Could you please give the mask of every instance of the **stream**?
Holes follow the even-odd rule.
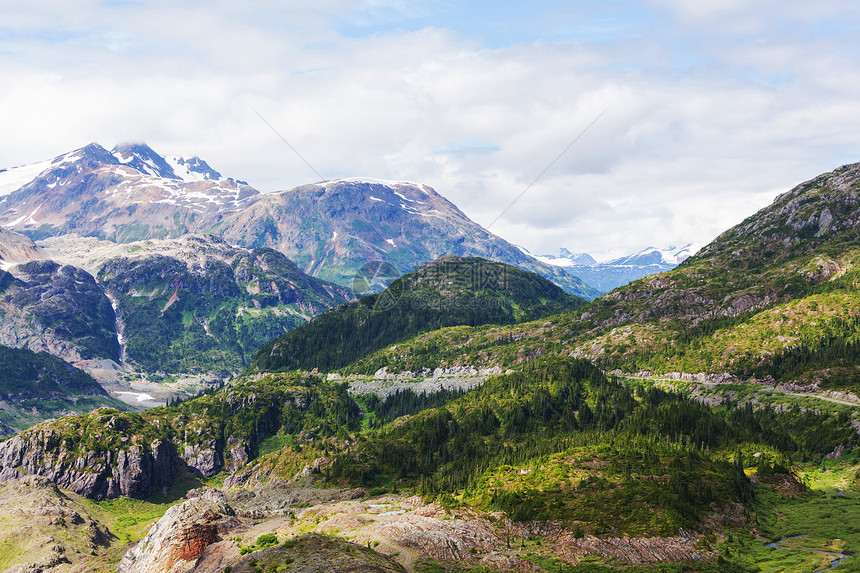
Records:
[[[771,543],[767,544],[768,547],[772,547],[778,549],[792,551],[810,551],[826,557],[830,558],[831,562],[829,566],[820,568],[814,570],[815,572],[824,571],[836,568],[840,564],[850,556],[846,554],[838,552],[811,548],[783,547],[778,544],[790,539],[796,539],[806,537],[808,535],[796,535],[798,536],[787,537]]]

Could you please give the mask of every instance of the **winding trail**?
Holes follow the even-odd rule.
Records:
[[[362,531],[362,533],[372,541],[376,542],[380,545],[371,548],[380,553],[390,555],[397,554],[397,556],[392,558],[397,561],[410,573],[414,572],[414,563],[417,557],[417,553],[411,550],[397,544],[393,541],[374,532],[370,531]]]
[[[860,403],[823,396],[818,394],[806,393],[798,393],[786,392],[786,395],[798,397],[806,397],[815,398],[833,403],[855,407],[860,407]]]
[[[817,399],[843,405],[860,408],[860,402],[839,399],[814,393],[782,392],[788,396],[811,398]],[[676,382],[683,381],[692,382],[710,388],[717,388],[721,383],[679,380],[656,376],[649,376],[645,377],[641,376],[623,375],[624,378],[640,380],[651,380],[657,382],[664,382],[674,387]],[[758,389],[759,392],[772,393],[777,390],[772,386],[766,386]],[[753,385],[742,382],[738,384]]]

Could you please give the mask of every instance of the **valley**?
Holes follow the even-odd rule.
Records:
[[[854,486],[860,463],[852,452],[822,464],[798,462],[794,479],[770,472],[748,449],[745,473],[751,480],[756,501],[746,506],[734,501],[711,515],[705,533],[678,532],[650,513],[632,513],[621,506],[613,510],[613,495],[624,494],[629,485],[607,490],[611,497],[582,500],[601,508],[596,511],[583,507],[588,518],[556,521],[521,512],[557,512],[554,503],[515,505],[502,512],[480,492],[495,491],[538,492],[551,496],[562,478],[593,494],[606,490],[606,481],[624,484],[624,472],[631,470],[630,445],[610,444],[598,433],[586,437],[591,444],[565,447],[560,455],[542,455],[500,467],[501,472],[488,472],[470,493],[429,496],[402,483],[392,486],[332,487],[325,463],[312,452],[296,452],[295,447],[261,449],[262,458],[282,458],[287,450],[299,464],[278,460],[280,479],[243,488],[231,488],[221,472],[209,479],[193,477],[178,478],[168,489],[143,502],[124,497],[93,502],[69,492],[60,506],[48,482],[22,477],[30,485],[13,485],[43,496],[36,506],[41,515],[59,515],[57,507],[69,507],[59,532],[93,523],[107,533],[90,548],[74,550],[62,533],[54,533],[55,556],[70,557],[78,567],[60,560],[58,570],[112,571],[129,545],[159,530],[150,528],[157,521],[180,544],[183,530],[201,522],[215,524],[218,536],[193,560],[197,571],[220,571],[230,562],[235,569],[253,560],[275,564],[300,563],[315,557],[322,568],[327,545],[339,555],[399,571],[484,571],[489,570],[564,571],[673,571],[671,563],[684,562],[687,570],[706,571],[746,570],[754,565],[764,571],[814,570],[822,558],[806,549],[853,552],[856,536],[839,524],[851,523],[857,500]],[[173,547],[157,544],[137,558],[125,557],[123,571],[166,570]],[[807,534],[802,549],[775,549],[768,541]],[[37,558],[14,538],[5,537],[3,542],[19,556]],[[638,489],[642,501],[656,502],[655,492]],[[273,536],[281,554],[266,550],[268,536]],[[178,503],[184,508],[181,513],[164,514]],[[339,537],[351,545],[336,549]],[[577,511],[566,500],[563,511]],[[776,450],[758,446],[768,456]],[[316,448],[306,441],[300,449]],[[314,547],[310,553],[295,547]],[[196,504],[181,501],[183,494]],[[310,460],[302,469],[300,459]]]
[[[799,185],[669,270],[633,280],[598,298],[563,269],[533,258],[479,227],[431,188],[409,183],[346,178],[264,196],[197,160],[164,159],[145,145],[114,150],[91,146],[48,162],[32,181],[3,196],[10,231],[0,233],[0,341],[3,358],[0,459],[0,565],[11,571],[176,572],[368,570],[375,571],[721,572],[859,570],[860,386],[857,382],[860,164],[845,166]],[[368,260],[401,268],[369,295],[348,284]],[[98,216],[53,189],[90,189]],[[25,209],[50,197],[52,211],[29,212]]]

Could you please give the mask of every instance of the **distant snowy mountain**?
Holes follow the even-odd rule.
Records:
[[[564,267],[575,267],[583,265],[588,266],[598,263],[592,256],[586,253],[573,253],[565,248],[561,248],[558,256],[537,256],[538,260],[555,266]]]
[[[644,276],[665,272],[674,268],[699,250],[701,245],[691,243],[681,247],[671,246],[665,249],[650,247],[633,254],[602,262],[598,262],[587,253],[573,253],[565,248],[561,248],[558,256],[545,255],[535,256],[538,260],[555,266],[562,267],[569,273],[579,277],[586,283],[604,292],[608,292]]]
[[[676,266],[697,252],[702,245],[690,243],[682,247],[671,246],[665,249],[658,249],[654,247],[649,247],[633,254],[597,264],[608,265],[633,266],[649,265],[654,264]]]

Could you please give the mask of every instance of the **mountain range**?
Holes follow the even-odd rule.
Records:
[[[573,253],[565,248],[560,249],[558,256],[539,255],[536,258],[545,263],[564,268],[590,285],[603,292],[608,292],[637,279],[671,270],[698,251],[702,245],[688,244],[682,247],[673,246],[665,249],[650,247],[633,254],[602,262],[598,262],[588,253]]]
[[[778,381],[816,388],[857,391],[858,313],[856,290],[859,251],[856,185],[860,184],[860,164],[852,164],[812,179],[779,196],[774,203],[727,231],[671,271],[633,281],[588,304],[582,310],[512,327],[484,326],[469,332],[440,330],[398,342],[396,352],[384,348],[350,366],[352,372],[372,373],[383,362],[392,372],[413,370],[416,363],[431,368],[451,368],[466,365],[477,368],[507,367],[529,356],[564,355],[586,358],[608,370],[733,376],[743,378],[771,376]]]
[[[365,265],[382,260],[402,274],[444,255],[478,256],[511,264],[543,275],[577,296],[593,298],[600,293],[560,268],[538,261],[470,220],[448,200],[426,185],[368,179],[347,179],[324,182],[264,195],[241,181],[224,178],[200,159],[164,158],[144,144],[122,145],[110,151],[94,143],[49,161],[0,171],[0,225],[36,239],[73,234],[122,243],[155,238],[174,238],[190,233],[215,233],[232,244],[250,248],[271,247],[285,254],[309,275],[349,287]]]
[[[440,195],[425,185],[357,179],[334,181],[265,196],[241,181],[224,177],[199,158],[163,157],[144,144],[120,145],[111,150],[92,144],[48,161],[0,171],[0,255],[4,289],[0,307],[0,345],[52,354],[86,371],[116,395],[133,403],[136,397],[150,406],[166,399],[167,394],[145,382],[179,382],[186,385],[225,379],[243,370],[260,347],[326,309],[353,299],[357,284],[377,290],[406,271],[447,253],[482,254],[540,271],[568,289],[588,298],[599,293],[564,271],[538,261],[476,225]],[[63,408],[35,409],[22,419],[23,401],[7,423],[53,415]],[[384,276],[377,276],[380,263],[386,265]],[[317,278],[335,278],[339,285]]]
[[[0,344],[5,371],[0,378],[0,418],[7,434],[37,420],[41,403],[51,403],[54,416],[0,443],[0,567],[47,571],[196,572],[305,570],[641,572],[687,570],[708,573],[855,566],[860,530],[850,525],[858,514],[860,330],[859,164],[847,165],[799,185],[681,262],[653,249],[612,263],[617,268],[672,264],[672,270],[634,280],[591,302],[576,297],[539,275],[501,262],[450,253],[401,272],[442,248],[508,253],[508,244],[468,226],[454,206],[422,185],[361,180],[326,182],[266,196],[195,161],[165,158],[137,150],[90,148],[56,159],[1,203],[28,237],[6,229],[0,236]],[[40,350],[47,350],[94,372],[107,370],[169,382],[181,374],[216,375],[203,395],[135,413],[113,402],[91,376]],[[405,225],[438,217],[439,221],[418,229],[413,255]],[[562,252],[570,267],[595,267],[594,258]],[[120,203],[120,189],[157,202]],[[20,168],[5,173],[9,188],[26,176]],[[219,203],[234,186],[246,195]],[[144,223],[128,224],[138,208]],[[512,246],[529,266],[534,259]]]

